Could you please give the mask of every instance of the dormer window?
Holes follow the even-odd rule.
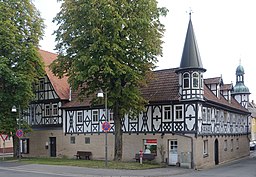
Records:
[[[189,82],[190,83],[189,73],[184,73],[183,78],[183,88],[189,88],[190,86]]]
[[[193,88],[199,88],[199,74],[197,73],[193,73],[192,78],[193,83],[191,84],[193,84]]]

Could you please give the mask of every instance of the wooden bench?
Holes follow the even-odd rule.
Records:
[[[76,156],[77,159],[81,159],[90,160],[92,155],[92,153],[88,151],[77,151],[77,154],[73,156]]]
[[[142,159],[143,161],[146,160],[150,161],[155,159],[155,155],[153,154],[147,154],[143,153]],[[140,154],[138,153],[139,154],[135,154],[135,160],[138,161],[140,160]]]

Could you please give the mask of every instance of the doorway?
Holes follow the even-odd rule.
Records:
[[[169,140],[169,155],[168,164],[171,165],[176,165],[176,164],[178,161],[178,141],[176,140]]]
[[[50,157],[56,157],[56,137],[50,137]]]
[[[214,153],[215,165],[218,165],[219,163],[219,150],[218,139],[216,139],[214,145]]]

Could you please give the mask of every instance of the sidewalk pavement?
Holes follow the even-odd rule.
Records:
[[[141,170],[128,170],[106,169],[99,169],[93,168],[79,167],[51,165],[29,164],[21,163],[16,160],[15,161],[1,162],[0,160],[0,170],[9,170],[19,172],[28,172],[32,174],[47,174],[56,176],[69,177],[163,177],[179,175],[196,172],[194,171],[196,170],[179,167],[173,166],[169,166],[165,168],[161,168]],[[245,158],[256,158],[256,151],[252,151],[250,156]]]
[[[87,168],[83,167],[61,166],[33,164],[27,164],[16,162],[0,162],[0,170],[4,169],[6,170],[10,170],[20,172],[27,172],[37,174],[49,174],[58,176],[73,177],[162,177],[171,176],[175,175],[188,173],[194,171],[193,169],[189,169],[178,167],[174,167],[158,168],[154,169],[138,170],[125,170],[109,169],[105,169]]]

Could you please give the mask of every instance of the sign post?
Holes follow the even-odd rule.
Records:
[[[102,125],[102,129],[105,133],[105,165],[107,168],[107,160],[108,162],[107,157],[107,148],[108,150],[107,145],[107,132],[110,130],[111,126],[109,122],[107,121],[105,121]]]
[[[21,159],[21,145],[20,138],[23,137],[23,133],[22,129],[19,129],[16,131],[16,135],[19,139],[19,152],[18,150],[19,162]]]

